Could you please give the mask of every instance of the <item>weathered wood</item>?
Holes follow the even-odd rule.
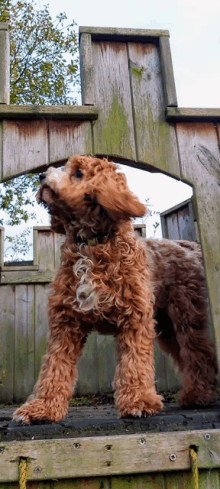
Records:
[[[15,354],[13,337],[14,339],[14,330],[15,310],[14,291],[12,286],[5,286],[0,288],[1,302],[0,327],[1,334],[0,349],[0,376],[1,380],[0,391],[0,397],[1,401],[6,402],[12,402],[13,400],[14,367],[14,356]]]
[[[193,241],[197,241],[198,237],[196,232],[196,228],[195,224],[194,215],[195,214],[194,209],[193,199],[187,199],[187,200],[161,213],[160,216],[162,228],[162,233],[164,238],[171,239],[186,240]]]
[[[107,37],[114,41],[119,39],[120,40],[128,41],[131,37],[134,41],[134,38],[142,38],[143,43],[146,40],[153,37],[157,38],[162,36],[169,37],[169,30],[138,29],[126,28],[113,28],[103,27],[105,28],[100,27],[80,26],[79,31],[80,35],[85,34],[90,34],[92,37],[92,39],[102,39]]]
[[[42,363],[42,358],[46,351],[47,335],[48,330],[47,327],[47,300],[49,289],[48,285],[35,285],[35,380],[37,379]]]
[[[205,122],[203,121],[210,122],[215,122],[220,120],[220,109],[218,108],[189,108],[171,107],[167,107],[166,112],[166,120],[170,122],[171,121],[180,121]]]
[[[148,43],[143,44],[139,43],[129,43],[128,48],[132,95],[135,130],[136,137],[137,157],[138,161],[145,163],[167,173],[172,173],[173,176],[180,177],[176,138],[174,127],[166,122],[164,115],[165,105],[161,73],[161,65],[158,48],[154,44]]]
[[[9,104],[10,100],[9,86],[10,80],[10,67],[9,63],[10,55],[9,36],[8,25],[5,23],[0,23],[0,77],[1,81],[0,86],[0,104]]]
[[[210,440],[205,440],[206,430],[188,432],[143,434],[111,436],[25,441],[4,442],[0,443],[1,454],[0,463],[0,482],[18,481],[18,457],[27,457],[29,461],[29,480],[43,480],[84,477],[142,473],[184,470],[190,469],[191,465],[189,450],[191,444],[198,447],[197,457],[198,469],[207,468],[212,469],[220,467],[220,430],[210,430]],[[176,458],[173,462],[170,458],[170,454],[175,454]]]
[[[136,160],[136,156],[132,110],[130,83],[129,77],[127,49],[125,43],[92,42],[94,73],[95,95],[95,99],[99,112],[99,117],[94,126],[94,150],[95,154],[104,155],[108,155],[125,158],[131,160]]]
[[[26,105],[13,105],[1,106],[0,104],[0,119],[14,119],[18,120],[21,119],[38,119],[43,120],[47,119],[74,120],[96,120],[98,117],[98,111],[96,107],[63,105],[57,106]]]
[[[37,120],[30,122],[26,120],[20,121],[5,121],[3,125],[3,179],[6,179],[14,175],[24,173],[31,170],[34,167],[40,166],[48,163],[48,151],[47,122],[37,121]]]
[[[35,324],[34,311],[34,285],[17,285],[15,292],[15,337],[14,376],[14,392],[13,397],[15,402],[22,402],[30,393],[33,387],[34,381],[34,373],[35,333],[34,328]]]
[[[220,365],[220,332],[219,328],[220,320],[220,308],[219,304],[220,290],[219,269],[220,271],[220,249],[219,245],[220,227],[220,215],[219,211],[220,193],[219,180],[220,182],[220,171],[219,173],[220,162],[218,142],[216,130],[213,124],[209,123],[191,123],[177,123],[176,127],[177,133],[181,166],[182,178],[194,186],[195,195],[197,204],[198,224],[200,231],[206,274],[214,331],[217,355]]]
[[[172,61],[171,54],[169,38],[167,37],[161,36],[159,39],[160,54],[162,71],[163,79],[163,85],[165,97],[165,104],[167,107],[174,106],[174,107],[178,105],[177,100],[176,90],[174,77]]]
[[[95,105],[94,88],[94,77],[93,68],[92,51],[91,38],[91,34],[84,33],[80,35],[80,69],[81,79],[82,101],[83,105]]]
[[[72,154],[89,155],[93,153],[92,146],[92,139],[91,124],[90,122],[72,121],[62,121],[62,125],[59,121],[49,121],[49,161],[52,163],[61,160],[67,160]]]
[[[115,373],[116,363],[116,351],[115,338],[109,335],[107,336],[101,335],[97,335],[97,346],[98,368],[98,392],[105,393],[112,392],[112,384]]]
[[[95,394],[99,392],[99,377],[98,379],[99,366],[97,346],[97,333],[95,332],[90,334],[87,340],[86,345],[83,350],[82,355],[78,363],[78,380],[76,388],[76,392],[78,395],[91,394]]]

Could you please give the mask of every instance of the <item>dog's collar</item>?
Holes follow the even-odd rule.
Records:
[[[102,244],[106,242],[107,242],[108,238],[113,234],[113,231],[100,235],[94,235],[90,237],[87,238],[82,235],[82,233],[78,234],[80,235],[75,238],[75,243],[78,244],[84,244],[90,246],[94,246],[98,244]]]

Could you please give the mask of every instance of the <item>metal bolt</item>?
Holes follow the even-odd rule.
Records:
[[[177,457],[176,454],[173,453],[172,455],[171,453],[169,457],[170,461],[174,462],[175,461]]]
[[[204,435],[204,439],[207,441],[209,441],[211,439],[211,435],[207,433]]]
[[[146,444],[146,440],[144,439],[140,439],[140,444],[142,445]]]
[[[42,468],[38,467],[37,466],[34,470],[34,473],[41,473],[42,472]]]

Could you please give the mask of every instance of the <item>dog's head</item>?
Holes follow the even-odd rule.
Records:
[[[66,164],[63,170],[50,167],[45,174],[40,176],[41,184],[38,194],[38,202],[43,203],[48,208],[52,218],[51,224],[54,231],[60,233],[65,234],[68,226],[77,227],[83,229],[90,229],[93,233],[104,232],[111,223],[129,219],[131,217],[140,217],[144,215],[146,211],[145,207],[131,192],[128,188],[125,175],[117,171],[117,166],[113,163],[96,158],[88,157],[73,156]],[[105,229],[103,229],[105,221]]]

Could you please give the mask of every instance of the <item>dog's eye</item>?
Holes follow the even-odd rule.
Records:
[[[81,179],[83,175],[82,171],[79,169],[77,169],[74,174],[75,177],[79,179]]]

